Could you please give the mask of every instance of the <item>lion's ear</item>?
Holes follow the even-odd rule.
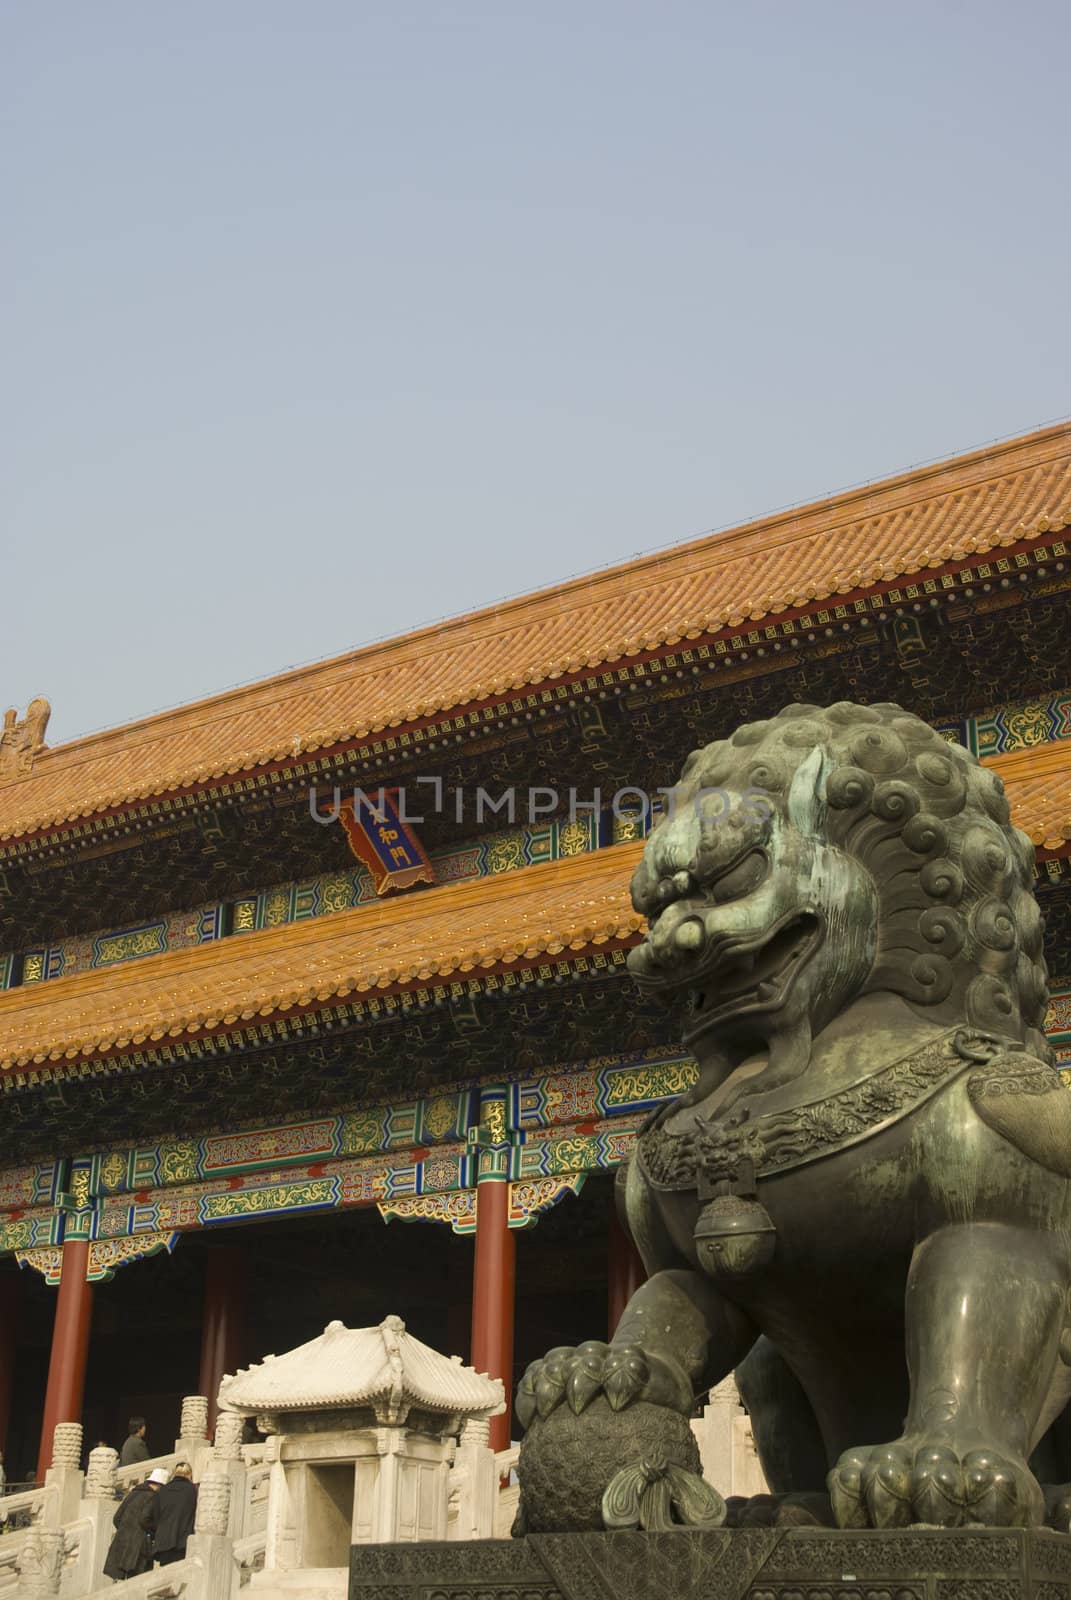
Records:
[[[825,761],[823,747],[816,745],[798,767],[792,779],[787,798],[787,811],[790,822],[801,834],[813,836],[819,834],[822,808],[821,783]]]

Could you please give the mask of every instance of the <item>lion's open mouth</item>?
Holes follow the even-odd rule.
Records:
[[[764,942],[746,946],[738,945],[727,951],[714,967],[704,974],[703,987],[691,990],[692,1032],[702,1029],[715,1019],[721,1020],[728,1013],[753,1008],[768,1009],[780,1004],[792,980],[816,947],[820,928],[818,916],[804,911],[787,919]]]

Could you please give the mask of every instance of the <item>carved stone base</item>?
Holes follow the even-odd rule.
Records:
[[[515,1541],[357,1546],[352,1549],[349,1600],[625,1600],[1071,1600],[1071,1536],[1046,1531],[978,1529],[854,1533],[815,1528],[772,1528],[699,1532],[532,1535]]]

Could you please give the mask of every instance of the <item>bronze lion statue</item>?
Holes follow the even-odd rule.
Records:
[[[1000,778],[896,704],[793,705],[691,755],[631,882],[633,902],[650,926],[629,960],[633,979],[648,995],[690,995],[686,1041],[700,1068],[694,1088],[650,1118],[618,1182],[618,1205],[650,1276],[631,1300],[612,1340],[556,1350],[527,1370],[516,1404],[528,1432],[521,1452],[522,1527],[568,1529],[581,1491],[547,1492],[562,1439],[599,1487],[648,1443],[663,1417],[667,1452],[684,1469],[696,1466],[679,1428],[698,1396],[735,1369],[771,1487],[780,1493],[826,1491],[841,1527],[1042,1523],[1046,1500],[1027,1459],[1071,1393],[1071,1102],[1042,1033],[1048,986],[1030,840],[1012,826]],[[643,1424],[630,1444],[629,1408]]]

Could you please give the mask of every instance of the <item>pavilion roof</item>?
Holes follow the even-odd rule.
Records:
[[[836,594],[839,599],[1040,537],[1071,522],[1071,425],[1064,424],[843,493],[325,661],[37,754],[30,774],[0,782],[0,840],[22,836],[341,745],[430,722],[435,717],[713,634],[789,613]]]
[[[162,1041],[253,1026],[259,1019],[416,986],[432,987],[494,968],[516,969],[638,939],[643,922],[629,904],[629,879],[643,846],[634,842],[538,866],[392,898],[333,915],[242,935],[109,968],[19,987],[0,994],[0,1072],[78,1064],[99,1055],[151,1049]],[[1071,740],[987,761],[1004,779],[1014,820],[1043,851],[1064,851],[1071,840]]]
[[[381,1424],[403,1423],[412,1407],[461,1417],[500,1414],[504,1408],[504,1384],[461,1363],[460,1357],[442,1355],[408,1333],[401,1318],[391,1315],[376,1327],[353,1329],[336,1320],[328,1324],[322,1335],[280,1356],[268,1355],[260,1362],[223,1378],[218,1398],[224,1408],[248,1414],[270,1413],[283,1420],[288,1414],[371,1406]]]

